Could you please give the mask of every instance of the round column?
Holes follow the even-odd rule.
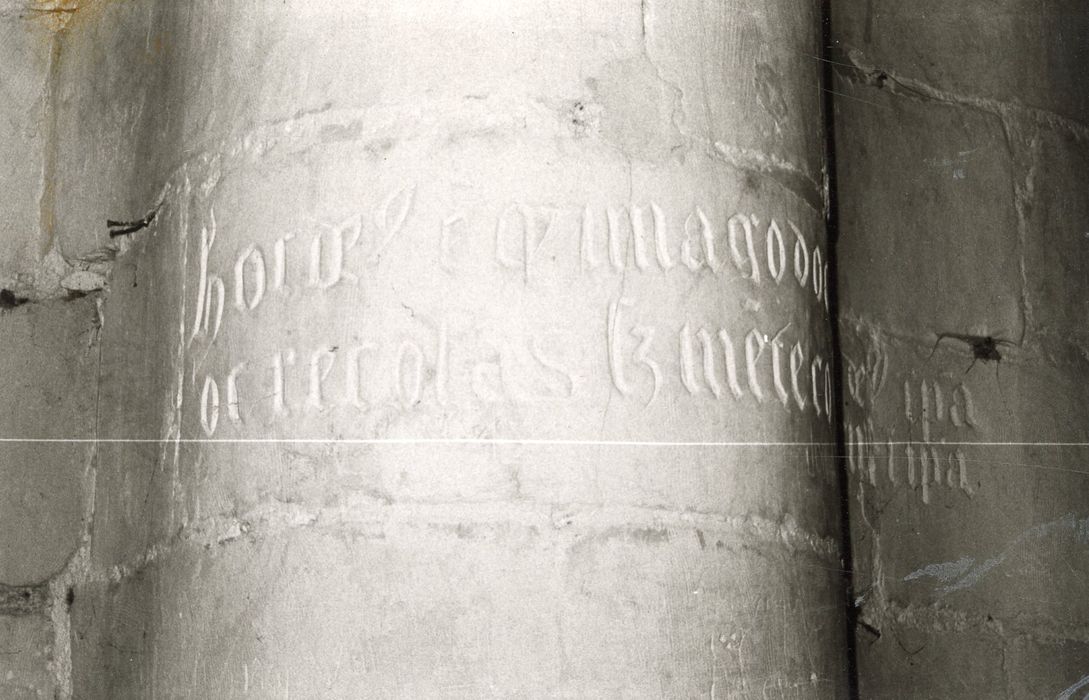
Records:
[[[173,405],[158,431],[170,440],[151,479],[164,507],[147,515],[167,537],[117,588],[148,602],[147,635],[128,682],[167,697],[181,687],[214,697],[450,697],[509,696],[838,697],[845,686],[837,489],[831,446],[832,385],[819,82],[817,8],[759,1],[726,9],[702,2],[534,3],[202,3],[158,8],[169,66],[162,99],[171,106],[161,132],[176,148],[148,256],[164,269],[170,321],[147,319],[172,361],[161,370]],[[117,319],[136,298],[130,290],[110,300]]]
[[[1089,103],[1082,88],[1089,16],[1073,3],[925,3],[910,8],[880,1],[832,3],[837,82],[836,135],[840,213],[840,291],[850,463],[860,685],[863,697],[1072,697],[1085,693],[1089,637],[1086,633],[1087,436],[1086,331],[1087,180]]]

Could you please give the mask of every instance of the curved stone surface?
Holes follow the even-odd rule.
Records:
[[[91,6],[66,29],[61,91],[93,77],[100,84],[139,84],[130,112],[87,94],[69,105],[131,130],[131,142],[103,132],[81,146],[74,110],[61,119],[74,174],[92,157],[112,157],[117,176],[64,203],[59,217],[71,235],[119,207],[133,220],[157,210],[153,224],[124,240],[103,313],[101,435],[163,442],[103,444],[97,473],[93,541],[72,610],[73,685],[103,697],[177,694],[328,697],[383,696],[732,696],[838,697],[846,685],[836,481],[831,447],[832,382],[823,184],[817,10],[756,2],[724,12],[710,3],[364,3],[144,3]],[[101,246],[76,235],[66,245]]]
[[[894,9],[883,3],[833,2],[833,32],[847,54],[866,45],[873,67],[837,65],[836,141],[840,208],[839,268],[855,577],[860,686],[862,697],[1058,697],[1070,697],[1084,676],[1089,647],[1084,582],[1089,570],[1089,486],[1084,277],[1089,219],[1086,208],[1084,92],[1072,88],[1084,74],[1084,45],[1064,38],[1085,35],[1086,12],[1067,3],[969,3],[933,12],[921,7]]]

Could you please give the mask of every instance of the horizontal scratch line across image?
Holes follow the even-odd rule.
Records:
[[[256,438],[179,438],[175,437],[155,438],[40,438],[0,437],[0,443],[125,443],[148,444],[170,443],[219,444],[345,444],[372,445],[402,445],[423,444],[446,445],[516,445],[690,447],[836,447],[835,441],[664,441],[642,440],[604,440],[493,438],[304,438],[282,437]],[[990,442],[984,441],[863,441],[855,444],[869,446],[936,446],[1021,447],[1089,447],[1089,442],[1025,441]]]

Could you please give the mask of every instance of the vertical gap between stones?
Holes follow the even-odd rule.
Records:
[[[822,112],[824,131],[826,174],[826,228],[829,271],[825,292],[828,296],[831,324],[834,405],[833,414],[834,438],[834,460],[840,496],[839,513],[844,589],[846,656],[849,697],[855,700],[859,698],[856,637],[857,611],[854,601],[854,572],[850,520],[849,476],[846,455],[846,442],[844,408],[843,360],[839,321],[839,231],[836,165],[835,100],[832,92],[834,83],[834,65],[831,61],[833,40],[831,0],[821,0],[821,52]]]

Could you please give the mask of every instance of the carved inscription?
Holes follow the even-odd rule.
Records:
[[[657,400],[664,383],[680,385],[691,397],[705,392],[715,399],[746,400],[759,404],[776,400],[784,409],[802,411],[808,408],[829,419],[832,411],[832,366],[819,355],[806,350],[802,339],[787,340],[790,323],[769,333],[756,328],[733,334],[726,327],[712,328],[702,326],[695,330],[688,321],[678,329],[660,333],[657,327],[630,320],[629,315],[635,305],[631,299],[620,298],[610,304],[607,313],[609,371],[615,390],[624,397],[641,396],[648,406]],[[667,376],[667,368],[675,370],[675,376]]]
[[[889,439],[883,442],[878,439],[872,421],[847,425],[848,460],[850,472],[873,488],[883,484],[893,488],[906,488],[917,494],[923,504],[931,504],[935,489],[955,490],[970,496],[975,492],[970,483],[967,461],[963,447],[947,445],[943,442],[910,442],[906,444]]]
[[[908,379],[903,381],[899,400],[906,431],[895,437],[897,430],[876,428],[872,418],[848,420],[846,427],[849,469],[861,482],[873,487],[886,485],[893,488],[906,488],[916,493],[923,504],[930,504],[937,489],[954,490],[969,496],[975,492],[969,477],[968,461],[961,443],[978,429],[979,422],[971,392],[963,382],[945,383],[935,379]],[[864,378],[884,377],[883,371],[877,375],[858,372],[853,380],[848,379],[848,387],[853,396],[862,396],[854,392],[871,391],[875,385]],[[848,362],[848,376],[852,366]],[[946,439],[956,444],[946,444]]]
[[[242,321],[259,325],[291,305],[326,299],[346,288],[365,298],[379,272],[404,260],[429,263],[439,276],[456,278],[485,264],[525,288],[566,273],[593,289],[604,289],[628,274],[710,276],[752,287],[751,292],[805,300],[827,311],[827,267],[822,249],[788,218],[745,213],[716,214],[699,205],[674,211],[652,200],[625,206],[542,206],[516,202],[497,208],[483,238],[480,211],[457,205],[429,221],[417,214],[417,187],[410,184],[347,216],[245,241],[218,232],[216,212],[210,207],[192,244],[195,250],[186,335],[200,427],[211,438],[227,427],[348,409],[362,413],[442,409],[468,392],[478,404],[573,401],[607,388],[621,399],[648,407],[687,397],[751,411],[763,406],[812,415],[830,422],[833,412],[832,365],[793,316],[794,301],[781,320],[746,321],[733,317],[713,319],[682,308],[666,319],[639,294],[615,293],[599,307],[604,331],[587,350],[586,330],[536,333],[529,324],[512,336],[500,332],[482,340],[462,324],[455,333],[448,313],[409,309],[386,336],[315,337],[303,331],[295,341],[237,358],[221,337],[224,325]],[[955,408],[958,422],[972,420],[964,397]],[[586,378],[603,376],[596,387],[586,385]],[[952,393],[948,409],[942,415],[954,415]]]
[[[529,279],[547,263],[539,251],[550,241],[577,241],[577,251],[569,251],[565,243],[560,252],[577,253],[578,269],[585,274],[622,274],[629,271],[651,274],[669,274],[684,269],[691,273],[730,275],[775,288],[790,279],[794,285],[808,292],[827,309],[827,263],[820,247],[806,239],[798,225],[789,219],[765,218],[753,213],[735,213],[729,216],[712,216],[699,205],[686,212],[669,212],[652,200],[642,205],[569,208],[512,204],[498,215],[494,230],[496,264]],[[443,269],[454,271],[452,251],[458,238],[464,239],[468,222],[463,214],[455,213],[441,223],[440,253]]]
[[[568,368],[539,348],[540,342],[530,338],[522,348],[507,343],[495,352],[459,363],[460,375],[450,369],[451,342],[444,324],[434,331],[429,342],[406,337],[397,342],[366,341],[344,346],[295,347],[272,350],[262,361],[236,363],[224,377],[205,373],[200,399],[200,423],[207,436],[213,436],[221,423],[221,386],[226,385],[226,418],[238,427],[245,424],[255,413],[283,417],[317,414],[331,408],[351,408],[364,413],[383,406],[394,406],[409,412],[422,403],[440,407],[448,401],[448,387],[453,382],[470,386],[475,397],[482,402],[502,402],[514,400],[520,403],[567,400],[576,394],[577,380]]]
[[[269,247],[256,243],[240,245],[226,276],[212,269],[211,258],[217,239],[216,212],[211,209],[199,237],[197,281],[189,339],[190,343],[199,338],[209,343],[214,341],[224,320],[228,283],[232,290],[232,311],[243,314],[257,310],[270,292],[285,294],[295,285],[318,290],[327,290],[340,284],[355,284],[359,282],[358,270],[349,269],[348,258],[354,251],[362,261],[373,263],[379,261],[392,240],[402,231],[412,205],[415,187],[408,187],[393,194],[373,212],[372,221],[365,225],[363,214],[354,215],[335,223],[317,222],[307,232],[293,231],[278,236]],[[305,262],[305,278],[288,281],[289,257],[298,256]],[[360,252],[365,232],[369,234],[369,250]]]
[[[236,362],[225,374],[205,373],[201,390],[201,426],[210,437],[221,423],[221,396],[225,395],[225,418],[241,427],[255,410],[281,417],[320,412],[332,407],[354,408],[364,412],[389,403],[410,411],[422,403],[439,407],[448,401],[450,383],[469,386],[476,399],[486,403],[513,401],[520,404],[577,398],[580,388],[577,368],[564,364],[542,339],[529,337],[521,348],[508,342],[490,352],[467,358],[442,326],[429,332],[429,341],[406,337],[392,342],[376,339],[343,346],[292,347],[273,350],[260,361]],[[632,313],[636,305],[623,297],[611,303],[606,312],[608,328],[605,351],[612,388],[619,395],[649,406],[662,401],[665,392],[734,403],[743,411],[765,403],[792,412],[810,411],[830,421],[833,400],[831,364],[799,338],[790,337],[790,325],[768,331],[754,329],[738,332],[685,322],[680,328],[660,328],[639,323]],[[450,367],[451,352],[460,358],[455,370]]]
[[[898,343],[889,340],[878,328],[856,321],[845,337],[849,348],[843,358],[845,394],[845,431],[848,465],[860,486],[885,491],[907,492],[924,505],[933,504],[938,495],[954,496],[971,497],[981,484],[969,456],[970,446],[982,428],[979,409],[964,376],[933,375],[937,368],[927,363],[921,366],[915,364],[916,356],[909,348],[893,355]],[[908,359],[910,369],[897,377],[891,368],[893,356]]]
[[[742,279],[779,286],[789,277],[827,308],[827,268],[820,246],[807,241],[799,227],[791,220],[763,219],[755,214],[735,214],[723,220],[715,219],[698,206],[682,217],[668,213],[652,201],[644,206],[594,208],[587,206],[580,209],[510,204],[495,217],[494,252],[497,267],[531,278],[539,250],[550,238],[572,240],[566,229],[578,229],[578,247],[570,260],[583,272],[623,273],[628,271],[668,273],[682,266],[690,271],[734,275]],[[214,341],[228,311],[244,314],[257,310],[270,293],[286,293],[298,287],[324,291],[342,284],[358,284],[365,266],[379,263],[405,227],[414,203],[415,185],[390,194],[369,216],[356,214],[332,223],[317,220],[308,230],[284,232],[269,244],[251,243],[238,246],[229,270],[212,270],[212,251],[217,249],[216,213],[211,209],[199,237],[197,284],[190,338]],[[456,272],[459,248],[472,234],[466,214],[457,211],[439,220],[436,257],[441,270]],[[289,260],[297,256],[305,262],[306,278],[289,280]]]

